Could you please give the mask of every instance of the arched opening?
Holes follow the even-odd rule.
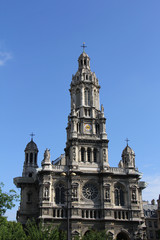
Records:
[[[30,153],[30,162],[32,165],[33,161],[33,153]]]
[[[96,94],[96,90],[94,90],[94,107],[96,107],[96,103],[98,102],[96,102],[97,98]]]
[[[93,230],[87,230],[84,235],[85,236],[89,235],[92,231]]]
[[[84,157],[85,149],[83,148],[81,148],[81,161],[84,162]]]
[[[76,91],[76,107],[79,107],[80,105],[80,90],[78,88]]]
[[[115,196],[115,205],[118,206],[124,206],[125,205],[124,194],[124,188],[121,184],[117,183],[115,186],[114,194]]]
[[[100,124],[96,123],[96,134],[99,134],[100,130],[99,132],[99,125]]]
[[[65,189],[64,185],[60,183],[61,184],[57,185],[57,187],[55,189],[55,200],[56,204],[64,204],[65,202]]]
[[[97,162],[97,149],[95,147],[93,152],[94,158],[94,162]]]
[[[88,162],[92,161],[91,160],[91,149],[89,147],[87,150],[87,154]]]
[[[87,88],[86,88],[84,93],[85,97],[85,104],[86,106],[90,105],[90,90]]]
[[[37,153],[35,153],[35,164],[37,164]]]
[[[25,161],[26,159],[26,164],[28,164],[28,153],[26,153],[26,158]]]
[[[116,240],[129,240],[130,239],[128,235],[126,233],[122,232],[121,232],[117,235]]]

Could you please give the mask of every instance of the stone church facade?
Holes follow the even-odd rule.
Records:
[[[17,212],[17,220],[24,225],[28,219],[35,218],[37,221],[42,220],[45,224],[60,225],[61,229],[66,230],[68,225],[72,236],[79,235],[81,236],[91,229],[106,230],[109,235],[115,239],[145,239],[145,229],[142,199],[142,191],[145,187],[145,183],[140,180],[142,175],[135,167],[135,152],[127,145],[122,153],[122,158],[117,167],[110,167],[108,159],[108,142],[106,130],[106,120],[103,105],[99,106],[99,93],[100,87],[99,82],[94,72],[91,72],[89,56],[83,51],[78,60],[78,71],[73,75],[70,87],[71,103],[71,111],[68,117],[67,134],[67,141],[64,155],[52,162],[50,159],[50,153],[47,148],[44,154],[44,158],[41,163],[41,169],[37,165],[38,149],[32,138],[25,148],[25,158],[22,176],[14,178],[14,182],[18,188],[21,188],[21,201],[19,209]]]

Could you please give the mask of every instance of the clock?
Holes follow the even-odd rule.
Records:
[[[88,199],[92,200],[96,198],[98,195],[98,189],[96,185],[95,187],[95,185],[90,183],[86,183],[83,187],[82,189],[82,193],[85,198]]]
[[[84,132],[87,133],[91,133],[92,126],[90,126],[92,125],[88,123],[84,123]]]

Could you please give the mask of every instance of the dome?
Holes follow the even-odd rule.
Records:
[[[25,151],[29,150],[33,150],[38,151],[38,149],[36,144],[32,139],[26,146]]]
[[[89,59],[89,57],[86,52],[82,52],[82,53],[79,57],[79,59],[82,58],[88,57]]]
[[[126,155],[130,154],[135,155],[135,153],[132,148],[131,148],[127,145],[124,149],[122,153],[122,156],[128,154]]]

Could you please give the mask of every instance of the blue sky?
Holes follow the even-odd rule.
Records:
[[[160,126],[160,113],[159,109],[160,97],[160,0],[140,0],[104,0],[60,1],[54,0],[41,1],[43,0],[25,1],[17,0],[13,1],[1,0],[0,5],[0,109],[1,116],[0,125],[0,154],[1,158],[0,181],[4,182],[6,191],[12,188],[16,189],[13,183],[13,178],[21,175],[24,161],[24,150],[26,145],[30,140],[29,134],[33,131],[36,135],[34,139],[39,149],[39,166],[43,158],[44,151],[47,147],[51,149],[51,157],[53,161],[65,150],[67,118],[70,111],[70,95],[68,91],[72,76],[77,70],[77,60],[82,51],[80,47],[84,41],[87,46],[86,51],[91,59],[91,70],[95,72],[101,85],[100,100],[104,107],[107,120],[106,126],[109,142],[109,160],[110,166],[117,166],[120,159],[122,151],[126,144],[124,140],[127,136],[130,140],[129,144],[136,153],[136,165],[143,174],[143,180],[149,184],[142,197],[146,200],[157,199],[160,192],[160,176],[159,172],[160,166]],[[7,213],[10,219],[15,219],[17,207]]]

